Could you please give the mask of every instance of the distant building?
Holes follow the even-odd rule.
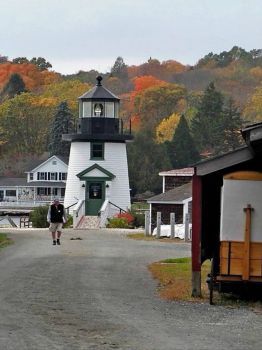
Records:
[[[163,192],[148,199],[147,201],[150,205],[150,218],[151,232],[156,226],[156,222],[157,212],[161,212],[161,218],[162,224],[166,225],[170,224],[170,213],[175,213],[176,224],[184,224],[185,222],[186,214],[189,214],[189,220],[191,223],[192,203],[192,177],[194,172],[194,168],[184,168],[182,169],[172,169],[174,170],[160,172],[159,175],[163,177]]]
[[[10,206],[10,204],[18,206],[34,206],[49,203],[54,197],[59,198],[62,202],[64,199],[67,176],[68,160],[64,157],[55,155],[43,161],[32,162],[29,167],[28,171],[26,171],[27,176],[23,178],[18,178],[0,177],[0,206]]]

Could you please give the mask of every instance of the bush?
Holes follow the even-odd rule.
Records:
[[[119,217],[121,218],[116,217],[108,219],[107,229],[108,228],[129,228],[129,225],[127,219],[124,217]]]
[[[62,226],[65,228],[69,228],[73,226],[73,216],[69,215],[67,215],[67,222]]]
[[[32,226],[38,228],[44,228],[49,227],[49,223],[47,221],[47,215],[49,206],[40,206],[36,208],[31,212],[30,213],[29,218],[32,223]]]
[[[145,213],[142,213],[132,212],[133,218],[134,216],[133,226],[136,227],[144,227],[145,225]]]
[[[134,220],[134,216],[129,212],[122,212],[124,213],[120,213],[115,216],[118,218],[125,218],[127,220],[128,224],[128,225],[132,225],[132,224]]]

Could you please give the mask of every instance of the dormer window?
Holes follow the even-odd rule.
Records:
[[[30,181],[33,181],[34,177],[34,174],[32,173],[29,174]]]

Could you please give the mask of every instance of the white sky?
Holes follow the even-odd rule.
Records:
[[[109,71],[117,56],[122,56],[128,65],[145,63],[149,57],[156,58],[161,61],[171,59],[177,60],[183,64],[194,64],[202,57],[210,52],[219,53],[224,50],[228,51],[235,45],[239,46],[248,51],[254,48],[262,48],[262,0],[0,0],[0,54],[12,58],[24,56],[30,59],[35,56],[42,56],[52,64],[55,71],[66,74],[75,73],[81,70],[96,69],[101,72]]]

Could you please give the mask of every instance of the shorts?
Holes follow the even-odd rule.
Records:
[[[62,232],[63,223],[50,223],[49,230],[50,232],[54,232],[59,231],[57,232]]]

